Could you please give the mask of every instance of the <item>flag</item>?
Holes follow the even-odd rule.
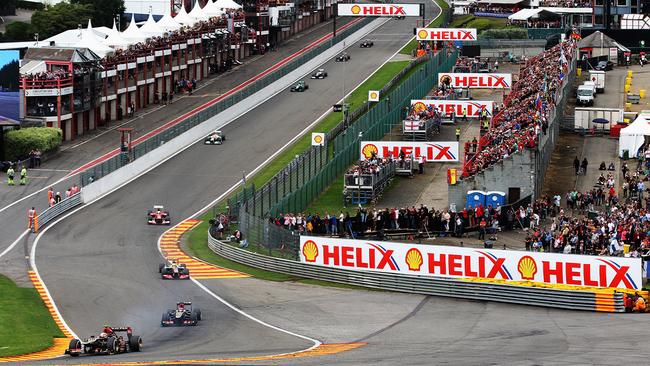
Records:
[[[542,92],[546,93],[547,89],[547,75],[545,72],[544,76],[544,80],[542,86]]]
[[[559,60],[562,65],[568,63],[568,62],[565,56],[563,48],[561,46],[560,51],[560,56]]]
[[[543,107],[542,102],[541,95],[538,93],[536,101],[536,109],[541,112]]]
[[[420,122],[418,121],[404,120],[403,123],[403,128],[404,132],[409,132],[418,131],[419,129]]]

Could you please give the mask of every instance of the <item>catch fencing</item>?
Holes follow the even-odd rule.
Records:
[[[228,202],[231,212],[239,216],[239,228],[247,237],[250,232],[259,232],[264,230],[251,224],[258,222],[253,217],[259,218],[274,217],[281,213],[302,211],[323,191],[347,170],[350,165],[359,158],[359,145],[361,140],[371,140],[380,139],[391,130],[392,126],[402,120],[404,111],[410,104],[410,100],[420,98],[428,93],[437,83],[438,72],[448,71],[455,63],[458,53],[442,51],[435,55],[428,55],[416,60],[392,79],[380,92],[384,97],[378,102],[370,104],[366,103],[354,112],[351,117],[359,116],[355,122],[347,126],[344,121],[327,133],[326,142],[327,146],[312,146],[308,151],[297,157],[259,189],[251,186],[235,194]],[[397,85],[407,73],[412,73],[401,84]],[[263,244],[274,245],[267,242]]]
[[[129,154],[121,153],[81,173],[81,185],[84,186],[105,176],[139,158],[192,128],[202,123],[268,86],[288,74],[334,45],[342,41],[350,35],[373,21],[371,18],[367,18],[337,33],[336,37],[317,46],[292,60],[274,72],[263,77],[243,88],[239,91],[189,116],[180,122],[158,134],[149,138],[134,146]]]
[[[623,294],[607,290],[593,290],[585,289],[584,291],[520,286],[506,284],[409,275],[350,270],[313,265],[281,258],[276,258],[244,250],[218,240],[211,235],[208,235],[208,247],[218,255],[241,264],[269,271],[307,278],[392,291],[458,298],[567,309],[606,312],[624,312]]]

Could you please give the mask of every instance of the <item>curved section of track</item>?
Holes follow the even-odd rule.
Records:
[[[162,259],[156,247],[156,242],[164,228],[145,225],[146,210],[154,204],[163,204],[170,210],[173,219],[187,217],[238,181],[242,170],[251,171],[313,121],[342,96],[343,81],[349,86],[358,84],[397,50],[412,36],[413,22],[392,20],[374,32],[383,35],[373,48],[360,50],[356,44],[349,50],[353,60],[345,64],[330,62],[323,66],[330,76],[323,80],[310,80],[310,89],[303,93],[291,93],[285,90],[224,128],[228,141],[220,146],[205,146],[199,143],[117,191],[65,218],[43,235],[37,251],[38,269],[62,315],[73,330],[82,337],[95,334],[103,323],[132,326],[145,342],[144,352],[111,357],[110,362],[213,358],[223,358],[288,353],[309,348],[314,342],[281,332],[254,321],[226,306],[205,291],[187,281],[161,281],[156,270]],[[202,309],[204,319],[198,327],[160,328],[161,313],[180,300],[190,300]],[[105,358],[85,358],[77,360],[66,359],[61,362],[107,362]],[[212,281],[242,281],[237,279],[201,280],[208,284]]]

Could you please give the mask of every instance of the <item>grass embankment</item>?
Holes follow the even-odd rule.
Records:
[[[15,356],[40,351],[53,345],[53,337],[65,337],[55,323],[45,305],[34,288],[19,288],[7,277],[0,275],[0,357]]]
[[[398,52],[401,54],[408,55],[412,55],[414,50],[417,48],[418,43],[414,37],[413,39]],[[428,24],[427,27],[441,27],[443,20],[442,14]],[[449,4],[444,0],[435,0],[438,5],[442,10],[450,8]]]
[[[483,31],[490,29],[503,29],[507,27],[507,19],[501,18],[476,17],[472,15],[463,15],[459,16],[454,16],[450,24],[450,28],[476,28],[479,35]],[[512,28],[518,28],[517,26]]]

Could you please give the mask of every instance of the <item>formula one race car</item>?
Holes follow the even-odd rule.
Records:
[[[170,218],[169,211],[166,211],[162,205],[154,205],[153,210],[149,210],[147,216],[148,224],[153,225],[170,225]]]
[[[83,353],[91,355],[109,355],[130,352],[138,352],[142,350],[143,344],[142,339],[138,336],[132,334],[132,327],[127,327],[115,328],[105,325],[103,331],[97,336],[92,336],[82,341],[78,339],[71,339],[68,349],[65,350],[65,354],[76,357]],[[126,332],[126,338],[116,333],[118,332]]]
[[[346,52],[344,52],[336,57],[335,61],[338,62],[346,62],[350,60],[350,55]]]
[[[219,145],[223,143],[226,139],[226,138],[225,134],[221,131],[220,130],[216,130],[212,132],[204,139],[204,144],[207,145]]]
[[[328,76],[327,72],[323,69],[319,69],[311,75],[311,79],[323,79],[327,77]]]
[[[190,272],[186,265],[180,263],[175,259],[170,259],[159,265],[159,271],[162,279],[190,279]]]
[[[178,302],[175,309],[170,309],[163,313],[161,321],[161,326],[165,327],[170,326],[196,326],[201,319],[201,311],[197,308],[193,308],[191,302]]]
[[[309,86],[304,82],[306,81],[299,81],[299,82],[291,87],[290,91],[293,92],[303,92],[309,88]]]
[[[365,39],[360,45],[360,48],[369,48],[374,46],[374,43],[370,40]]]

